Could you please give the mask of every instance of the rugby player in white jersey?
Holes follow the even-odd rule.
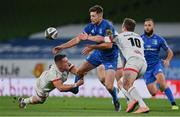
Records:
[[[133,19],[127,18],[125,18],[122,25],[122,33],[120,33],[116,39],[115,38],[116,43],[121,51],[126,61],[124,68],[123,79],[123,86],[121,89],[123,92],[129,99],[128,108],[127,106],[126,112],[130,112],[133,111],[133,110],[137,104],[139,104],[139,108],[133,113],[144,113],[149,112],[149,108],[148,107],[144,102],[142,98],[139,94],[135,87],[133,85],[134,81],[139,78],[145,73],[147,66],[147,64],[144,57],[144,49],[143,45],[144,43],[142,39],[139,34],[134,33],[134,31],[136,23]]]
[[[36,81],[36,89],[35,87],[36,95],[34,96],[32,96],[28,98],[24,98],[20,97],[18,99],[20,109],[21,108],[25,108],[27,104],[40,104],[44,103],[48,96],[50,92],[56,88],[61,92],[65,92],[69,91],[69,90],[79,86],[83,84],[83,80],[79,80],[77,83],[71,84],[62,84],[67,80],[69,72],[76,74],[77,70],[77,69],[73,64],[69,63],[68,58],[63,54],[56,54],[54,58],[55,64],[52,64],[49,69],[49,70],[44,71],[41,75]]]

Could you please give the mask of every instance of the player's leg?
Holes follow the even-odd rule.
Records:
[[[148,84],[147,87],[148,90],[151,95],[154,96],[157,94],[158,90],[156,84],[156,82],[155,82]]]
[[[124,95],[126,99],[126,102],[128,103],[133,100],[131,98],[129,95],[129,93],[128,95],[123,87],[123,71],[124,73],[123,68],[120,69],[117,69],[116,72],[115,77],[116,75],[117,84],[119,89]]]
[[[123,75],[123,67],[124,67],[122,59],[120,55],[120,52],[119,52],[117,61],[117,65],[116,74],[115,73],[116,80],[118,84],[117,84],[119,89],[121,89],[122,85],[122,83],[121,79]]]
[[[130,100],[131,100],[129,95],[127,94],[123,87],[123,81],[122,83],[123,79],[123,68],[124,66],[123,61],[120,55],[118,56],[117,67],[115,77],[116,77],[117,85],[119,89],[120,91],[121,89],[121,91],[124,95],[126,99],[126,100],[128,104]]]
[[[143,77],[145,81],[147,88],[149,92],[152,96],[155,96],[158,91],[157,87],[156,86],[156,79],[153,74],[154,69],[153,71],[153,69],[151,70],[146,71]]]
[[[118,54],[117,63],[117,68],[115,72],[115,78],[117,82],[118,92],[119,94],[119,88],[121,91],[122,83],[122,79],[121,79],[123,75],[123,63],[120,55],[120,51]]]
[[[83,62],[80,66],[77,71],[77,75],[75,77],[75,84],[80,78],[81,80],[84,76],[85,75],[91,70],[95,68],[101,64],[100,59],[99,61],[98,53],[95,51],[89,55],[86,59],[87,60]],[[77,87],[70,90],[70,91],[75,94],[77,94],[79,91],[79,87]]]
[[[123,68],[117,68],[115,75],[115,76],[117,83],[118,88],[121,89],[122,85],[122,83],[121,79],[123,75]]]
[[[25,107],[29,104],[43,104],[45,102],[46,98],[47,97],[42,97],[35,95],[37,96],[33,96],[26,98],[19,97],[18,100],[20,109],[21,108],[27,108]]]
[[[118,90],[115,86],[114,88],[115,73],[115,70],[113,69],[106,69],[105,72],[105,84],[106,88],[109,92],[111,95],[113,99],[114,107],[115,105],[115,110],[117,111],[121,110],[121,108],[118,97]]]
[[[119,89],[123,94],[125,97],[127,103],[130,103],[128,102],[132,101],[130,96],[128,95],[123,87],[123,71],[124,73],[123,68],[119,68],[116,70],[116,74],[115,74],[117,82],[117,85]]]
[[[127,92],[130,96],[132,100],[128,105],[128,109],[127,107],[126,112],[131,112],[135,107],[138,101],[140,108],[135,112],[136,114],[138,110],[142,110],[142,112],[148,112],[149,110],[149,109],[145,103],[144,102],[142,98],[136,89],[133,85],[134,81],[136,80],[137,74],[136,72],[129,70],[125,70],[124,72],[123,87]]]
[[[87,61],[84,62],[80,65],[80,66],[77,71],[77,75],[75,77],[75,83],[79,81],[81,79],[83,79],[85,74],[88,74],[86,73],[93,69],[96,67]],[[76,88],[73,88],[70,90],[69,91],[75,94],[77,94],[79,91],[79,87],[74,87]]]
[[[113,104],[116,106],[114,107],[118,109],[115,110],[119,111],[119,105],[118,98],[117,93],[118,95],[118,89],[115,87],[114,87],[113,83],[114,85],[114,78],[112,77],[107,79],[106,77],[107,76],[105,75],[110,73],[106,73],[105,68],[103,64],[101,64],[101,65],[97,67],[97,71],[98,77],[101,82],[106,88],[111,95],[112,96]]]
[[[97,67],[97,72],[98,78],[103,85],[105,86],[105,68],[103,64],[101,64],[101,65]]]
[[[128,105],[128,109],[127,107],[126,112],[130,112],[134,109],[136,104],[137,104],[137,102],[139,103],[139,107],[137,111],[134,113],[141,113],[148,112],[149,110],[149,109],[136,89],[133,85],[134,81],[142,75],[143,75],[147,67],[146,63],[145,61],[140,59],[141,58],[132,58],[128,60],[125,67],[124,71],[123,80],[123,87],[125,90],[128,95],[129,93],[129,95],[132,100]],[[140,64],[135,64],[135,62],[137,62]]]
[[[106,73],[105,68],[103,64],[101,64],[101,65],[97,67],[97,71],[98,77],[101,82],[106,88],[109,92],[110,91],[109,93],[111,94],[112,91],[110,90],[114,90],[114,94],[112,95],[113,97],[113,101],[117,99],[116,90],[118,90],[115,86],[114,88],[113,82],[114,84],[114,78],[106,79]],[[112,86],[113,84],[113,88]]]
[[[165,91],[164,92],[170,102],[172,106],[173,111],[174,110],[177,110],[178,108],[178,106],[177,106],[173,95],[171,90],[167,85],[166,83],[164,74],[161,72],[160,72],[156,74],[157,82],[160,86],[161,91]]]

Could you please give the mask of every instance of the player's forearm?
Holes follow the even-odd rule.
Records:
[[[112,43],[100,43],[102,44],[93,45],[89,46],[93,49],[98,49],[103,50],[104,49],[108,49],[112,48]]]
[[[88,36],[87,40],[88,40],[100,43],[100,42],[104,42],[104,37],[100,36]]]
[[[70,71],[72,74],[77,75],[77,70],[79,69],[75,66],[71,69],[70,70]]]
[[[81,40],[77,37],[76,37],[72,39],[66,43],[61,45],[61,46],[63,49],[70,48],[77,45]]]
[[[68,91],[73,88],[77,87],[77,84],[63,84],[62,86],[58,87],[58,89],[60,92],[64,92]]]
[[[167,51],[167,56],[165,60],[171,61],[171,58],[172,60],[174,53],[173,55],[173,51],[169,48]]]

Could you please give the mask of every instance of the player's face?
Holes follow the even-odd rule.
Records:
[[[102,18],[102,14],[99,14],[95,12],[90,12],[90,19],[92,24],[99,24]]]
[[[69,61],[68,63],[68,58],[66,57],[61,60],[57,62],[56,63],[57,66],[59,70],[63,72],[64,71],[68,71],[69,69],[69,64],[68,66]]]
[[[152,33],[154,29],[154,23],[151,21],[145,21],[144,25],[144,29],[145,33]]]

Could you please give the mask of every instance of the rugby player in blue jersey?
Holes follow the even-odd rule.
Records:
[[[164,67],[168,67],[173,56],[173,52],[172,51],[168,46],[164,38],[154,33],[154,22],[152,18],[146,18],[144,24],[144,34],[140,36],[143,38],[144,44],[144,49],[145,58],[148,64],[146,72],[144,75],[144,77],[147,87],[149,91],[152,96],[155,96],[158,90],[157,87],[156,83],[158,83],[160,87],[161,91],[163,91],[167,97],[170,102],[172,106],[172,110],[178,110],[178,106],[176,105],[175,100],[172,93],[171,89],[167,86],[167,84],[165,80],[165,76],[163,72]],[[166,59],[162,60],[159,55],[160,50],[161,48],[167,52],[167,56]]]
[[[86,73],[95,68],[99,66],[102,68],[101,70],[104,70],[105,76],[105,78],[102,78],[101,81],[112,96],[114,105],[115,106],[115,110],[118,111],[120,110],[120,106],[117,95],[117,88],[114,87],[114,83],[115,75],[117,67],[118,51],[119,51],[117,46],[112,42],[112,37],[113,39],[115,35],[115,31],[114,28],[111,23],[104,19],[103,18],[103,9],[100,5],[95,5],[89,9],[91,23],[88,24],[84,29],[83,33],[74,38],[66,43],[55,47],[54,49],[53,47],[53,53],[56,53],[63,50],[63,49],[70,48],[78,44],[83,40],[89,40],[93,41],[97,43],[96,45],[90,45],[91,49],[86,47],[84,52],[83,50],[83,54],[86,54],[92,51],[88,56],[86,59],[86,61],[81,64],[77,72],[76,81],[81,78],[83,78]],[[100,75],[98,76],[102,76],[104,75]],[[101,72],[98,73],[102,73],[102,71]]]

